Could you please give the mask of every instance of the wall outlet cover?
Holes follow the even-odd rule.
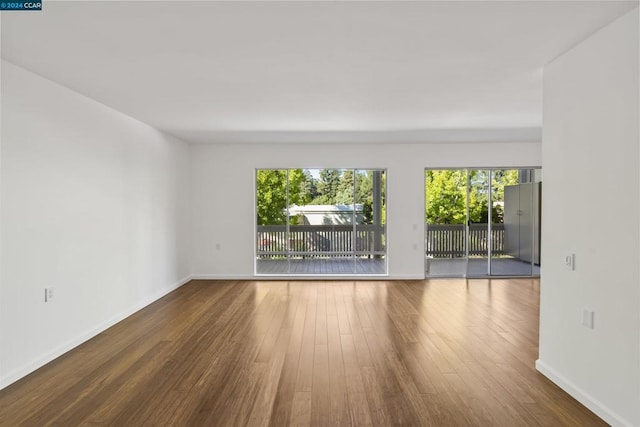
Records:
[[[564,264],[566,269],[571,270],[575,270],[575,254],[572,253],[565,256]]]
[[[588,308],[583,308],[582,315],[582,325],[590,329],[594,329],[594,311]]]

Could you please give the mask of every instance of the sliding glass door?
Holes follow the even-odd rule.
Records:
[[[256,171],[256,256],[255,273],[262,275],[321,275],[386,274],[386,175],[384,170],[336,169],[261,169]]]
[[[464,277],[467,273],[468,249],[468,201],[467,192],[468,170],[427,170],[425,174],[426,204],[425,244],[426,252],[426,271],[428,277]]]
[[[360,274],[387,274],[386,247],[386,172],[382,170],[371,170],[354,170],[355,201],[358,214],[356,215],[354,223],[354,244],[353,251],[355,262],[355,273]]]
[[[287,214],[288,192],[288,181],[287,170],[258,170],[256,174],[256,211],[258,230],[257,246],[261,261],[256,265],[259,271],[265,273],[275,273],[289,270],[289,243],[288,234],[289,226]]]
[[[425,265],[427,277],[475,277],[539,275],[540,269],[539,245],[540,231],[541,171],[537,169],[453,169],[449,170],[425,170],[425,244],[426,256]]]
[[[489,270],[489,256],[491,249],[491,233],[488,225],[491,212],[488,208],[491,204],[491,193],[489,190],[489,180],[490,171],[486,170],[469,170],[468,175],[469,179],[467,192],[469,216],[469,231],[468,235],[469,257],[467,276],[471,277],[486,275]]]
[[[501,246],[496,248],[493,252],[490,274],[494,276],[535,275],[540,275],[540,208],[541,186],[539,170],[495,170],[493,174],[492,188],[495,192],[497,212],[491,225],[496,231],[496,235],[502,234],[499,239]]]

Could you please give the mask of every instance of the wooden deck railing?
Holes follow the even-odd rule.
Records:
[[[465,225],[461,224],[445,225],[427,224],[426,228],[425,245],[426,255],[437,258],[460,257],[465,255]],[[469,231],[469,255],[486,255],[488,251],[489,232],[488,234],[487,224],[471,224]],[[504,224],[493,224],[491,232],[492,253],[496,255],[504,254]]]
[[[356,226],[355,243],[353,236],[354,230],[352,225],[290,225],[288,240],[286,225],[274,225],[272,226],[257,226],[257,255],[261,258],[277,258],[290,254],[303,257],[326,256],[349,256],[353,253],[359,256],[385,255],[385,228],[373,225],[360,225]],[[448,258],[465,256],[465,224],[444,225],[426,224],[425,247],[426,255],[435,258]],[[489,235],[486,224],[471,224],[469,231],[469,255],[487,255]],[[504,224],[494,224],[491,231],[492,253],[496,255],[504,254]]]
[[[262,258],[275,258],[289,254],[298,255],[302,257],[321,256],[350,256],[354,253],[359,256],[367,256],[384,255],[385,251],[384,245],[385,235],[383,226],[367,225],[356,225],[355,238],[353,225],[290,225],[288,239],[286,225],[257,226],[257,255]]]

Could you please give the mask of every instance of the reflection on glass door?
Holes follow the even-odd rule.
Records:
[[[496,214],[492,223],[493,228],[500,230],[502,246],[494,249],[492,254],[491,275],[498,276],[530,275],[539,275],[539,253],[540,197],[541,183],[536,181],[536,170],[495,170],[493,174],[492,186],[495,197],[494,207]]]
[[[467,170],[426,170],[425,175],[426,201],[425,218],[426,222],[425,231],[426,269],[426,277],[464,277],[467,273],[468,250],[467,245],[468,204],[467,191]]]

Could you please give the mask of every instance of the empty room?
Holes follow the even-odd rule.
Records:
[[[52,1],[0,4],[0,426],[89,425],[268,426],[607,426],[640,426],[640,4],[636,1]]]

